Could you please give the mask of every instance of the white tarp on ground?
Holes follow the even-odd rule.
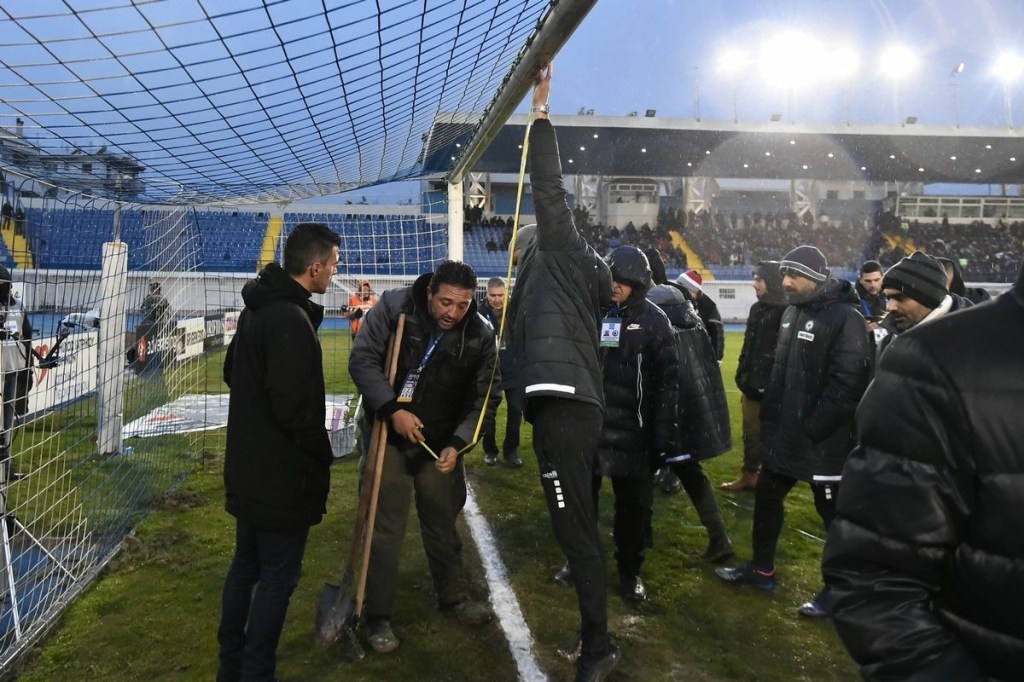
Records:
[[[227,425],[229,394],[204,395],[186,394],[172,402],[158,407],[143,417],[135,420],[125,426],[123,432],[123,438],[143,437],[194,432],[221,428]],[[351,395],[332,395],[327,396],[327,412],[325,426],[331,434],[331,440],[336,456],[343,456],[352,450],[354,442],[355,403]]]

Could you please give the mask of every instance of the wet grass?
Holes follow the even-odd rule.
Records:
[[[654,545],[643,568],[651,599],[639,607],[628,606],[614,593],[609,596],[610,623],[623,647],[623,660],[610,680],[846,680],[858,677],[828,622],[800,619],[794,609],[818,590],[821,542],[798,531],[821,537],[822,530],[806,485],[791,493],[778,562],[780,586],[772,595],[721,584],[700,557],[707,539],[685,494],[656,496]],[[220,591],[232,550],[234,522],[223,510],[219,437],[208,439],[202,467],[176,493],[163,497],[100,580],[70,607],[60,624],[23,669],[18,680],[212,680],[215,674]],[[346,557],[356,505],[357,462],[347,458],[335,463],[328,518],[311,532],[302,581],[294,594],[279,652],[279,673],[284,680],[483,680],[494,682],[517,679],[513,659],[496,625],[473,629],[437,612],[416,524],[411,521],[402,564],[394,630],[403,643],[396,653],[349,663],[338,645],[323,652],[312,645],[312,622],[323,581],[337,581]],[[578,623],[574,594],[550,579],[564,561],[552,536],[526,426],[524,430],[524,468],[485,467],[479,450],[471,453],[468,468],[477,501],[489,522],[535,641],[534,654],[551,679],[571,679],[571,667],[554,652],[572,638]],[[721,494],[720,501],[741,560],[750,557],[751,494]],[[739,447],[706,465],[715,484],[734,478],[741,464]],[[741,337],[730,333],[723,371],[730,388]],[[611,550],[610,491],[602,497],[602,527]],[[343,368],[328,369],[329,392],[347,389]],[[347,336],[325,340],[325,358],[347,351]],[[479,580],[480,571],[467,530],[463,530],[470,573]],[[730,392],[735,444],[740,444],[738,392]],[[211,392],[225,390],[219,379],[219,359],[210,359]],[[608,583],[617,584],[612,568]]]

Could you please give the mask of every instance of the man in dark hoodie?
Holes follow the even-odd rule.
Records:
[[[218,640],[220,645],[218,682],[275,679],[276,651],[291,594],[299,579],[309,527],[321,522],[330,485],[331,444],[325,427],[326,409],[322,355],[317,330],[323,318],[323,307],[309,300],[312,293],[324,293],[337,269],[340,237],[322,223],[301,223],[295,227],[284,245],[284,267],[272,262],[241,290],[245,305],[226,355],[223,376],[230,389],[230,396],[224,476],[227,511],[236,518],[236,549],[224,585]]]
[[[567,203],[555,131],[547,116],[552,70],[548,64],[536,73],[531,112],[535,118],[530,130],[529,149],[530,177],[537,220],[536,241],[522,256],[510,311],[514,321],[512,347],[515,359],[516,388],[524,398],[525,417],[533,426],[533,441],[543,489],[554,531],[572,572],[581,616],[581,653],[576,664],[576,682],[595,682],[605,678],[621,657],[607,630],[606,563],[592,497],[592,483],[603,419],[604,399],[599,335],[603,309],[611,299],[611,276],[607,265],[578,231]]]
[[[741,394],[744,457],[740,478],[734,481],[722,484],[723,489],[734,492],[755,489],[761,465],[760,416],[761,403],[773,364],[781,320],[786,304],[778,261],[765,261],[758,264],[753,274],[753,286],[758,300],[750,308],[742,347],[740,353],[735,380]]]
[[[788,253],[779,265],[789,304],[783,314],[775,358],[761,407],[761,432],[764,447],[762,469],[755,493],[753,525],[753,561],[738,567],[716,569],[719,578],[732,584],[747,584],[766,591],[775,588],[775,554],[784,519],[784,499],[798,481],[807,481],[812,487],[816,508],[827,530],[835,516],[836,502],[843,464],[853,445],[853,422],[855,410],[868,384],[870,372],[870,343],[863,316],[857,310],[859,300],[850,282],[831,278],[824,255],[814,246],[802,245]],[[799,613],[810,618],[830,615],[830,595],[823,589],[814,599],[800,606]]]
[[[366,317],[352,349],[348,370],[370,411],[389,425],[374,534],[370,551],[370,569],[366,587],[365,616],[370,646],[378,653],[391,653],[400,645],[391,625],[400,555],[414,491],[422,538],[440,610],[451,612],[468,624],[481,625],[491,619],[490,610],[469,598],[455,522],[465,498],[462,455],[473,443],[495,374],[496,346],[491,327],[478,313],[474,297],[477,281],[475,271],[466,263],[445,260],[434,272],[422,275],[410,286],[385,292]],[[385,358],[388,336],[395,332],[401,313],[406,314],[402,341],[398,352],[397,385],[389,383]]]

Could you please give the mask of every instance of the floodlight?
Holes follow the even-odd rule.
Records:
[[[993,71],[997,77],[1006,82],[1011,82],[1017,79],[1024,70],[1024,59],[1020,55],[1005,53],[998,58],[993,67]]]
[[[824,52],[819,42],[806,34],[792,31],[787,31],[773,36],[761,46],[758,59],[759,67],[765,79],[776,85],[792,87],[806,83],[807,67],[822,64]]]
[[[893,46],[884,51],[881,56],[880,63],[883,73],[894,80],[899,80],[909,75],[916,70],[919,61],[916,53],[907,47],[899,46]]]
[[[729,48],[720,54],[718,60],[718,69],[723,75],[732,76],[738,74],[748,61],[747,55],[741,50]]]

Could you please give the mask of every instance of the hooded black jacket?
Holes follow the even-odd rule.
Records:
[[[644,300],[644,289],[634,289],[624,306],[617,311],[622,324],[619,347],[602,349],[604,361],[605,417],[598,451],[601,475],[631,478],[645,478],[651,475],[652,455],[677,449],[676,438],[677,432],[676,409],[678,393],[678,356],[671,325],[665,314],[656,306]]]
[[[323,308],[311,301],[309,292],[289,276],[278,264],[271,263],[241,289],[245,305],[226,355],[223,376],[231,389],[224,474],[227,512],[257,528],[274,531],[291,531],[318,524],[325,512],[333,457],[325,425],[326,411],[322,355],[317,330],[323,318]]]
[[[420,378],[412,402],[399,405],[396,400],[397,392],[387,381],[387,371],[384,365],[388,337],[395,328],[400,314],[407,313],[396,377],[396,386],[401,386],[409,371],[419,366],[429,347],[437,326],[429,311],[426,295],[432,272],[419,277],[412,286],[386,291],[364,318],[364,323],[353,345],[349,361],[349,373],[359,389],[367,406],[379,416],[388,417],[400,408],[410,411],[424,423],[423,435],[428,445],[436,452],[449,446],[461,451],[473,438],[494,370],[495,390],[500,379],[494,367],[496,360],[496,342],[491,326],[477,311],[476,301],[472,302],[464,317],[454,328],[443,333]],[[391,430],[388,441],[404,447],[410,443]]]
[[[773,367],[761,407],[761,434],[764,447],[763,466],[769,470],[804,481],[836,482],[840,479],[843,463],[853,444],[853,419],[855,410],[869,381],[871,348],[864,319],[857,310],[858,299],[850,282],[829,278],[808,300],[788,307],[783,314]]]
[[[833,616],[837,631],[867,680],[1020,680],[1024,671],[1024,455],[1024,351],[1024,272],[1012,290],[991,301],[918,326],[899,336],[882,357],[876,377],[857,411],[858,448],[849,455],[837,509],[823,557],[823,574],[837,597]]]
[[[761,401],[772,369],[782,316],[786,308],[785,294],[782,288],[782,279],[777,267],[765,268],[766,293],[762,299],[755,302],[750,308],[742,347],[740,352],[735,380],[737,386],[748,399]]]
[[[699,461],[720,455],[732,447],[728,404],[720,368],[709,336],[700,318],[685,295],[674,284],[666,283],[652,288],[648,293],[648,300],[662,309],[672,324],[679,355],[679,377],[677,415],[679,430],[677,448],[665,452],[669,459],[679,462],[690,459]]]
[[[515,360],[516,388],[526,400],[526,419],[532,420],[529,402],[531,397],[550,396],[586,402],[603,408],[603,380],[598,335],[603,309],[611,299],[611,276],[607,265],[576,229],[567,203],[554,127],[542,118],[532,124],[529,143],[531,184],[537,220],[537,241],[523,255],[509,308],[514,320],[512,345]]]

